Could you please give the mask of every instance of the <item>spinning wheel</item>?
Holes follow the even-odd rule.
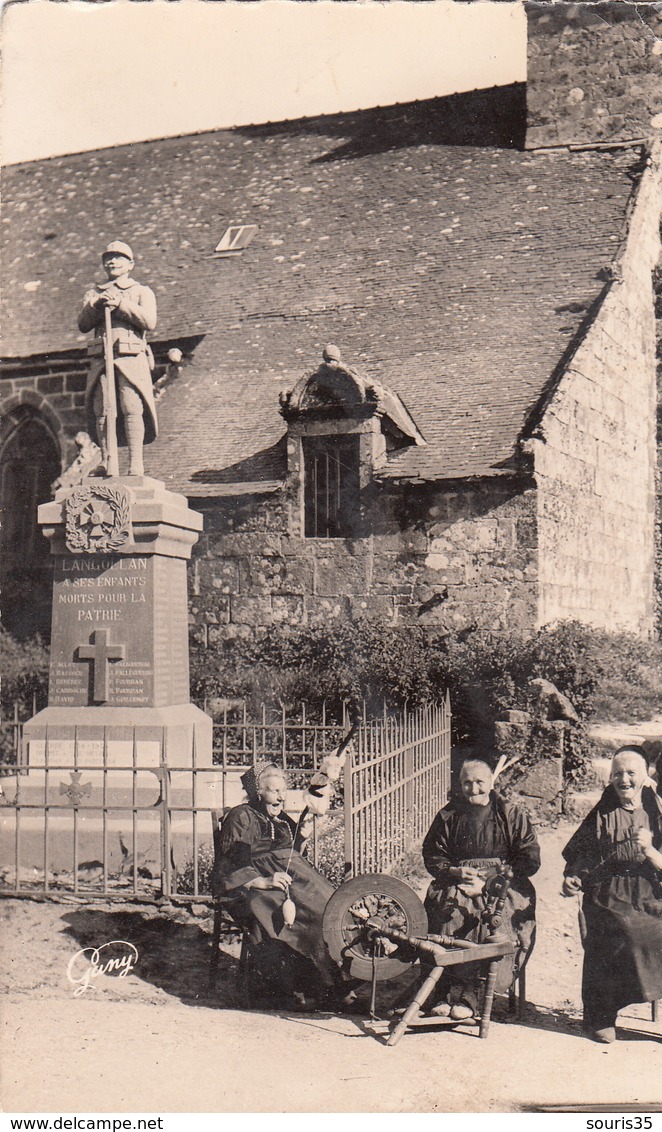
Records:
[[[414,1024],[446,967],[472,963],[488,963],[480,1022],[480,1037],[486,1037],[488,1032],[496,978],[496,965],[499,959],[515,953],[513,941],[497,943],[490,939],[501,923],[501,916],[510,882],[510,874],[504,871],[489,882],[485,890],[485,909],[482,919],[487,939],[478,943],[441,935],[428,935],[427,914],[417,895],[403,882],[384,874],[360,875],[341,885],[328,902],[323,917],[322,932],[331,957],[355,978],[372,981],[371,1014],[373,1018],[377,982],[394,979],[423,955],[433,966],[389,1036],[387,1045],[395,1045],[410,1024]]]
[[[379,934],[379,928],[395,929],[409,937],[427,936],[428,922],[424,906],[414,891],[405,883],[385,874],[358,875],[343,884],[330,899],[324,912],[322,932],[331,957],[348,969],[352,977],[365,980],[387,981],[396,977],[413,964],[418,958],[416,951],[406,945],[392,941]]]

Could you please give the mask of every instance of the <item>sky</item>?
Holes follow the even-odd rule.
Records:
[[[143,140],[231,126],[386,105],[526,79],[526,25],[521,3],[456,3],[449,0],[348,3],[338,0],[303,3],[275,0],[252,3],[223,3],[212,0],[88,3],[35,0],[7,5],[3,11],[2,152],[6,164]]]

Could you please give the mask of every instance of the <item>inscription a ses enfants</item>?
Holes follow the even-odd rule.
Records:
[[[98,623],[118,622],[134,616],[139,611],[135,608],[147,602],[146,590],[148,583],[148,558],[133,558],[123,559],[64,559],[61,565],[61,574],[56,601],[59,606],[75,606],[75,621]]]
[[[48,703],[61,706],[86,706],[96,704],[148,706],[154,697],[153,617],[154,577],[154,560],[147,556],[66,556],[55,563],[53,629]]]

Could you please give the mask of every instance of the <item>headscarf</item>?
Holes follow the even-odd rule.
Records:
[[[281,769],[268,760],[258,760],[255,764],[240,777],[240,781],[247,795],[250,802],[255,802],[259,800],[259,783],[262,776],[268,771],[274,771],[279,774],[283,773]]]

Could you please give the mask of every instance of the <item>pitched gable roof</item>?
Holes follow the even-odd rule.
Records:
[[[82,292],[98,272],[98,252],[109,238],[124,238],[139,256],[135,276],[155,289],[159,305],[158,340],[204,334],[193,361],[167,390],[159,406],[160,438],[149,450],[149,470],[189,494],[211,494],[220,483],[278,480],[284,472],[283,422],[278,413],[278,393],[316,365],[327,341],[340,345],[345,362],[398,393],[428,444],[397,452],[383,474],[427,478],[485,475],[511,468],[520,430],[603,287],[604,268],[616,257],[626,233],[627,209],[637,175],[638,152],[529,154],[507,147],[521,90],[514,88],[397,107],[150,142],[12,167],[6,173],[5,354],[16,356],[82,346],[74,321]],[[251,246],[234,258],[215,258],[213,252],[228,224],[258,224]],[[467,105],[478,146],[454,144],[468,136],[451,132]]]

